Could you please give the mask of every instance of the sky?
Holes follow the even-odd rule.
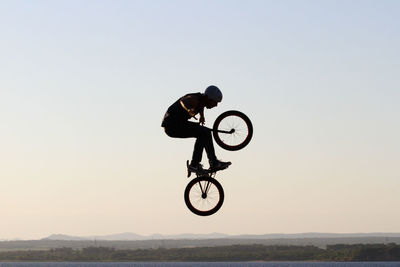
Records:
[[[225,1],[132,0],[86,1],[67,0],[55,1],[4,1],[0,6],[0,239],[38,239],[54,234],[89,236],[129,232],[145,235],[155,234],[203,233],[248,234],[321,232],[331,233],[400,232],[400,138],[400,51],[400,1],[341,0]],[[211,126],[218,114],[233,109],[242,111],[251,118],[254,128],[253,140],[245,149],[233,152],[216,147],[217,158],[233,162],[229,168],[216,174],[225,191],[225,201],[220,211],[209,217],[197,217],[185,207],[183,193],[187,183],[185,161],[191,157],[194,139],[171,139],[162,131],[161,121],[168,106],[186,93],[201,92],[212,83],[223,91],[223,101],[216,108],[205,111],[206,125]]]

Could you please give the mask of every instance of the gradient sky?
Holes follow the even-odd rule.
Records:
[[[98,235],[128,232],[143,234],[211,233],[247,234],[318,232],[400,232],[400,118],[400,1],[341,0],[333,1],[144,1],[3,1],[0,5],[0,239],[35,239],[58,233],[73,235]],[[183,192],[187,182],[185,161],[191,157],[194,140],[171,139],[165,135],[160,125],[164,113],[170,104],[185,93],[203,91],[210,83],[219,86],[224,94],[223,102],[216,108],[205,112],[206,122],[210,127],[218,114],[229,109],[240,109],[252,119],[255,133],[251,144],[241,151],[231,152],[216,148],[218,158],[234,162],[231,167],[217,175],[225,190],[225,201],[220,211],[213,216],[202,218],[191,213],[184,204]]]

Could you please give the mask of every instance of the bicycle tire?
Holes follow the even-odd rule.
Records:
[[[230,110],[225,112],[218,116],[214,123],[213,128],[213,133],[214,139],[217,144],[224,149],[231,151],[236,151],[242,149],[249,144],[252,138],[253,134],[253,127],[251,122],[249,118],[243,113],[239,111],[234,110]],[[218,132],[218,130],[223,130],[228,131],[232,130],[233,128],[235,131],[234,133],[230,134]],[[238,143],[234,143],[230,144],[229,141],[237,138],[236,137],[241,138]],[[243,133],[243,137],[240,137],[241,132]]]
[[[185,201],[186,205],[190,211],[197,215],[202,216],[208,216],[213,214],[217,212],[221,207],[223,203],[224,199],[224,192],[222,186],[216,179],[206,176],[202,176],[194,179],[189,182],[185,189],[184,196]],[[210,186],[206,193],[206,197],[202,196],[202,191],[206,190],[203,190],[201,185],[206,186],[204,185],[210,184]],[[218,197],[215,202],[210,195],[214,196],[216,193]],[[209,209],[208,204],[211,204]]]

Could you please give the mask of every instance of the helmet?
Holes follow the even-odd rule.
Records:
[[[206,95],[211,99],[217,102],[221,102],[222,100],[222,93],[219,88],[213,85],[212,85],[208,87],[207,87],[204,93]]]

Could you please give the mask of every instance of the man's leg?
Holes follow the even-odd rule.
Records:
[[[208,128],[200,126],[200,125],[196,124],[196,132],[198,133],[194,151],[191,165],[194,166],[198,165],[201,161],[202,152],[204,147],[208,157],[211,170],[216,171],[220,170],[225,169],[232,163],[230,162],[225,162],[217,160],[213,144],[212,136],[212,132]]]
[[[216,160],[215,150],[214,148],[211,131],[205,127],[198,125],[198,127],[196,130],[197,134],[197,139],[195,143],[193,155],[192,159],[196,160],[200,160],[197,162],[201,162],[203,150],[205,148],[207,155],[209,161],[212,162]]]
[[[166,133],[171,137],[182,138],[188,138],[192,137],[196,138],[196,142],[195,142],[191,165],[200,163],[202,159],[203,150],[205,147],[208,158],[210,162],[216,160],[215,152],[213,144],[212,135],[211,131],[207,128],[202,126],[197,123],[191,122],[187,122],[178,124],[173,127],[165,129]]]

